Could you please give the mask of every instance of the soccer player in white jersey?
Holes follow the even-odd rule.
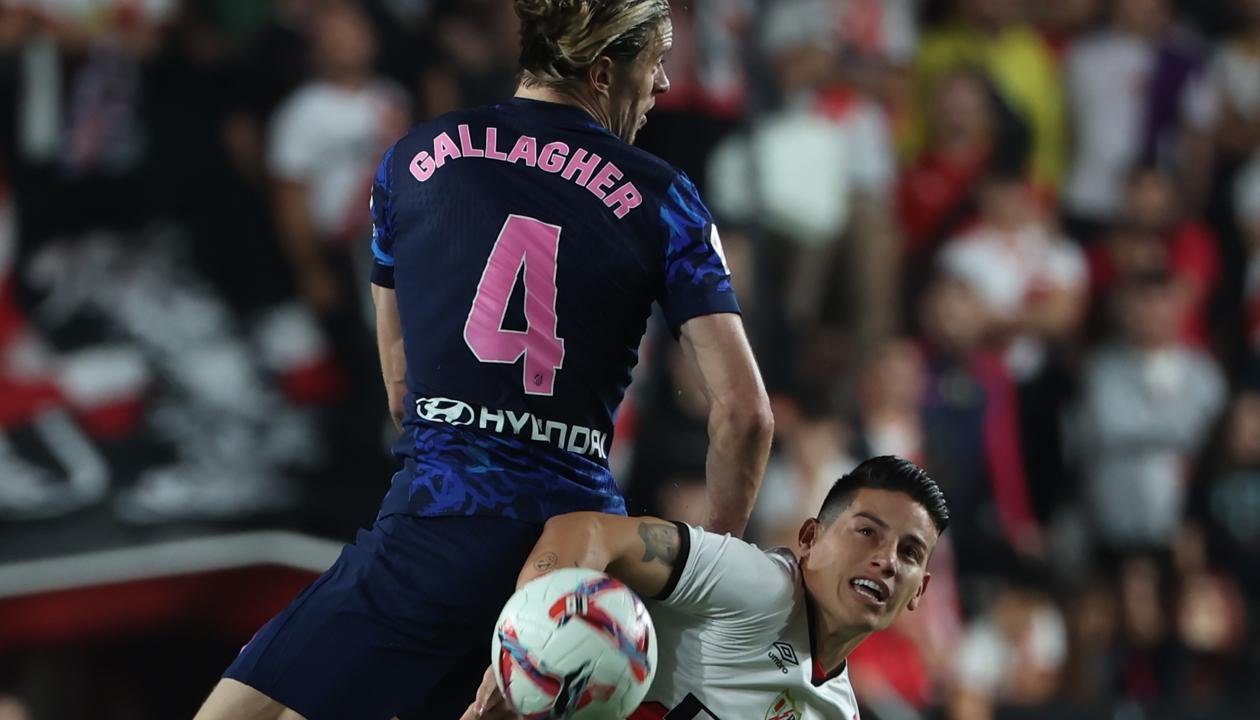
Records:
[[[752,717],[779,720],[859,720],[858,705],[848,677],[846,658],[867,636],[890,625],[903,610],[915,610],[929,584],[928,560],[950,517],[941,490],[920,467],[904,459],[886,455],[868,460],[834,483],[817,515],[802,524],[796,547],[763,551],[737,538],[651,518],[631,518],[592,513],[577,513],[551,518],[520,575],[518,586],[556,567],[580,566],[606,571],[646,598],[656,626],[659,652],[657,674],[646,701],[629,720],[741,720]],[[511,718],[490,674],[462,720]]]

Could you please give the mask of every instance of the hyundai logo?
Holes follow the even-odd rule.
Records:
[[[475,412],[471,405],[462,401],[446,398],[421,398],[416,400],[416,408],[417,414],[421,419],[432,422],[438,422],[458,426],[471,425],[475,420]]]

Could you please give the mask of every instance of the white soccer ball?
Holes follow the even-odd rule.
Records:
[[[524,585],[507,601],[496,625],[492,646],[492,664],[499,690],[513,709],[531,720],[623,720],[641,703],[655,675],[657,655],[655,631],[642,601],[622,583],[598,571],[568,567],[542,576]]]

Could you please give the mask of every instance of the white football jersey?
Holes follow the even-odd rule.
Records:
[[[630,720],[858,720],[858,708],[846,668],[817,686],[812,682],[814,666],[807,608],[801,574],[795,558],[787,549],[765,551],[728,535],[721,536],[688,527],[680,554],[682,569],[673,588],[667,587],[662,599],[647,603],[656,627],[659,651],[657,673],[646,700]]]

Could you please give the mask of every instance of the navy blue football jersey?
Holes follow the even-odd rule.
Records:
[[[404,433],[393,449],[402,462],[380,514],[495,515],[537,522],[559,513],[583,510],[625,513],[625,506],[607,464],[616,410],[627,387],[654,300],[675,333],[693,316],[739,311],[713,220],[689,179],[667,163],[620,140],[577,107],[515,98],[500,105],[451,113],[414,129],[387,153],[377,173],[372,194],[374,283],[395,289],[407,363]]]

